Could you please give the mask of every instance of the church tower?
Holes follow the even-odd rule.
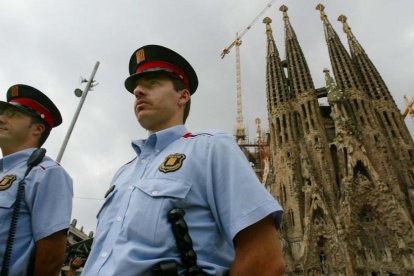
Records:
[[[315,89],[308,66],[297,38],[289,19],[286,6],[281,6],[285,30],[286,61],[280,58],[270,24],[271,18],[265,18],[267,43],[267,89],[271,150],[271,161],[274,180],[270,190],[279,200],[285,210],[283,225],[281,232],[284,254],[287,264],[287,275],[379,275],[384,272],[388,275],[408,275],[414,272],[414,229],[412,211],[413,160],[412,151],[413,142],[388,89],[370,60],[351,32],[344,16],[340,17],[349,40],[351,56],[346,50],[325,14],[323,5],[319,4],[316,9],[320,11],[334,77],[325,69],[326,88]],[[319,105],[317,97],[327,97],[329,106]],[[404,166],[398,166],[398,162],[405,162]]]
[[[295,117],[292,111],[293,105],[287,79],[285,74],[283,65],[278,52],[270,24],[273,21],[267,17],[262,22],[266,24],[267,46],[267,65],[266,70],[267,80],[267,91],[271,149],[271,163],[273,166],[273,171],[276,175],[274,184],[270,188],[272,193],[278,197],[285,210],[285,222],[290,226],[284,233],[292,243],[293,250],[289,252],[291,258],[298,259],[302,254],[303,248],[301,240],[304,234],[304,219],[305,214],[304,205],[304,198],[302,192],[302,180],[300,176],[300,164],[294,160],[299,159],[299,147],[295,142],[297,134],[294,130]]]
[[[343,29],[347,36],[351,57],[360,74],[363,81],[365,91],[369,93],[372,104],[381,129],[387,143],[387,150],[394,170],[397,172],[398,180],[401,189],[405,196],[406,203],[414,219],[414,144],[403,117],[385,83],[372,62],[352,32],[350,27],[347,23],[347,17],[341,14],[338,19],[343,25]]]

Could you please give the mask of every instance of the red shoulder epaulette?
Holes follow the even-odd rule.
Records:
[[[193,134],[189,132],[188,132],[186,133],[182,136],[182,137],[186,139],[189,138],[191,138],[203,135],[214,136],[211,134],[207,133],[203,133]]]

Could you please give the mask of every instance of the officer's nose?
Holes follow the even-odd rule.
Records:
[[[136,98],[140,98],[146,94],[146,88],[143,86],[138,84],[135,88],[133,92]]]

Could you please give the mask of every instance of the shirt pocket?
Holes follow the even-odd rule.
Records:
[[[12,213],[13,208],[16,198],[16,196],[8,193],[1,194],[3,192],[0,192],[0,217],[0,221],[4,222],[6,219],[9,220]]]
[[[134,195],[129,208],[131,221],[127,227],[128,234],[132,239],[136,238],[144,240],[148,242],[156,244],[175,243],[170,223],[168,221],[168,213],[171,209],[182,205],[183,200],[186,198],[191,188],[191,184],[179,179],[173,179],[164,178],[160,179],[142,179],[134,185],[136,187]]]

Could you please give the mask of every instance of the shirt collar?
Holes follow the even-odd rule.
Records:
[[[136,140],[132,141],[132,146],[135,151],[139,156],[145,146],[153,146],[156,151],[160,151],[164,149],[168,145],[182,137],[187,131],[186,127],[183,125],[178,125],[171,127],[149,135],[148,139]]]
[[[0,160],[0,171],[3,172],[10,170],[18,164],[28,159],[30,155],[36,148],[28,148],[12,154],[6,156],[1,159]]]

